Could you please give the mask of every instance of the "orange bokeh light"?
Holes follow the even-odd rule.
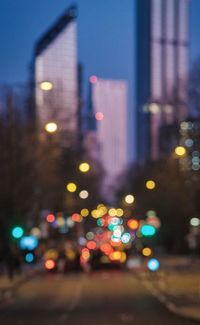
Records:
[[[132,230],[137,230],[139,226],[139,224],[138,220],[134,219],[130,219],[129,221],[128,219],[127,226]]]
[[[48,259],[45,263],[45,267],[47,270],[51,270],[55,268],[55,261],[51,259]]]

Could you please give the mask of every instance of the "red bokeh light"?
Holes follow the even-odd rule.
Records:
[[[81,222],[82,220],[82,216],[80,215],[81,214],[76,213],[72,214],[71,218],[73,220],[71,221],[77,222]]]
[[[87,248],[92,250],[96,249],[97,246],[95,241],[89,241],[87,244]]]
[[[103,243],[100,247],[101,251],[105,254],[108,255],[113,252],[113,249],[109,243]]]
[[[89,78],[90,83],[95,84],[97,81],[97,77],[94,75]]]
[[[96,120],[99,121],[103,120],[104,116],[105,115],[101,112],[97,112],[95,115]]]
[[[52,223],[55,221],[55,216],[53,214],[49,214],[49,216],[48,214],[46,218],[47,222]]]

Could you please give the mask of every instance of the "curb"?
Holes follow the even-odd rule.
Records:
[[[146,276],[146,273],[145,276],[138,275],[143,285],[155,298],[167,308],[167,310],[176,315],[180,317],[188,319],[199,323],[200,321],[200,316],[198,316],[192,315],[192,314],[185,311],[186,312],[179,310],[182,309],[178,307],[173,303],[164,295],[156,288],[155,288],[153,284]]]

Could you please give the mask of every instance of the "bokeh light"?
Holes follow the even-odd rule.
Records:
[[[148,180],[146,183],[146,187],[148,190],[152,190],[155,189],[156,185],[155,181],[151,180]]]
[[[139,226],[139,221],[135,219],[130,219],[129,221],[128,219],[127,226],[132,230],[137,230]]]
[[[79,197],[82,199],[87,199],[89,195],[88,191],[84,190],[83,190],[79,193]]]
[[[50,259],[48,259],[45,263],[45,268],[48,270],[53,270],[54,269],[56,265],[54,260]]]
[[[144,236],[153,236],[156,232],[155,226],[154,228],[152,225],[150,225],[146,224],[142,226],[140,231],[142,232],[140,233]]]
[[[31,253],[27,253],[25,256],[25,261],[28,263],[32,263],[34,260],[34,255]]]
[[[79,166],[79,170],[84,173],[87,173],[90,169],[90,165],[86,162],[82,162]]]
[[[89,210],[86,208],[84,208],[82,209],[80,214],[82,215],[80,216],[87,217],[89,214]]]
[[[48,81],[44,81],[40,83],[40,89],[44,91],[49,91],[53,89],[53,83],[52,83]]]
[[[77,188],[77,185],[75,183],[71,182],[67,184],[66,188],[69,192],[74,193],[72,192],[76,192]]]
[[[144,249],[143,247],[142,254],[146,257],[147,257],[151,256],[152,252],[152,251],[149,247],[145,247]]]
[[[87,246],[88,249],[92,250],[96,249],[97,245],[95,241],[88,241]]]
[[[83,218],[80,214],[76,213],[74,213],[74,215],[73,213],[71,217],[72,221],[80,223],[81,221],[82,223]]]
[[[39,243],[37,238],[35,236],[31,235],[29,236],[25,236],[20,239],[19,245],[22,250],[33,250],[37,247]]]
[[[22,237],[24,232],[22,228],[23,227],[17,226],[14,228],[13,228],[12,232],[12,236],[17,239],[21,238]]]
[[[104,118],[104,114],[101,112],[97,112],[95,115],[96,120],[99,121],[103,120]]]
[[[178,156],[184,156],[186,153],[186,149],[182,146],[177,146],[175,149],[175,154]]]
[[[124,213],[123,209],[119,208],[116,209],[116,214],[118,217],[122,217]]]
[[[150,259],[149,260],[147,263],[147,266],[149,270],[153,272],[158,270],[160,266],[160,264],[158,260],[154,258]]]
[[[200,219],[198,218],[194,218],[196,217],[192,218],[190,221],[190,223],[193,227],[197,227],[200,226]]]
[[[46,132],[51,133],[55,133],[56,132],[58,128],[56,123],[54,122],[50,122],[46,124],[45,127]]]
[[[54,214],[48,214],[46,218],[46,219],[48,223],[52,223],[55,222],[55,218],[56,219]]]
[[[91,75],[93,76],[90,76],[89,80],[91,84],[93,84],[97,83],[97,77],[95,75]]]
[[[93,240],[94,238],[94,233],[93,232],[89,232],[86,234],[86,238],[89,240]]]
[[[125,202],[128,204],[132,204],[135,200],[134,196],[130,194],[129,194],[125,196]]]
[[[123,234],[121,238],[122,243],[124,244],[128,244],[129,243],[131,239],[131,235],[127,232]]]

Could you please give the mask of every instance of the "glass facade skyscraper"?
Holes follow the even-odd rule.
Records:
[[[156,159],[169,150],[170,146],[163,146],[159,131],[166,126],[184,120],[187,114],[188,106],[187,90],[188,76],[188,16],[189,0],[137,0],[137,75],[136,79],[137,87],[137,119],[138,130],[137,134],[138,138],[138,159],[142,161],[149,159]]]
[[[38,41],[35,48],[35,85],[36,113],[38,124],[41,134],[43,133],[45,124],[51,122],[55,122],[58,127],[58,131],[62,144],[68,146],[74,141],[77,135],[78,121],[77,111],[78,109],[78,97],[77,54],[77,34],[76,11],[76,7],[73,6],[69,8],[47,32]],[[45,90],[40,86],[45,82],[51,83],[51,89]]]
[[[128,164],[128,148],[127,150],[128,134],[127,128],[128,120],[128,108],[127,104],[128,96],[128,85],[126,81],[122,80],[103,79],[92,76],[90,79],[90,89],[91,93],[89,107],[90,105],[90,111],[88,133],[86,140],[86,146],[89,153],[90,157],[101,162],[105,172],[105,192],[112,185],[115,183],[117,176],[124,171]]]

